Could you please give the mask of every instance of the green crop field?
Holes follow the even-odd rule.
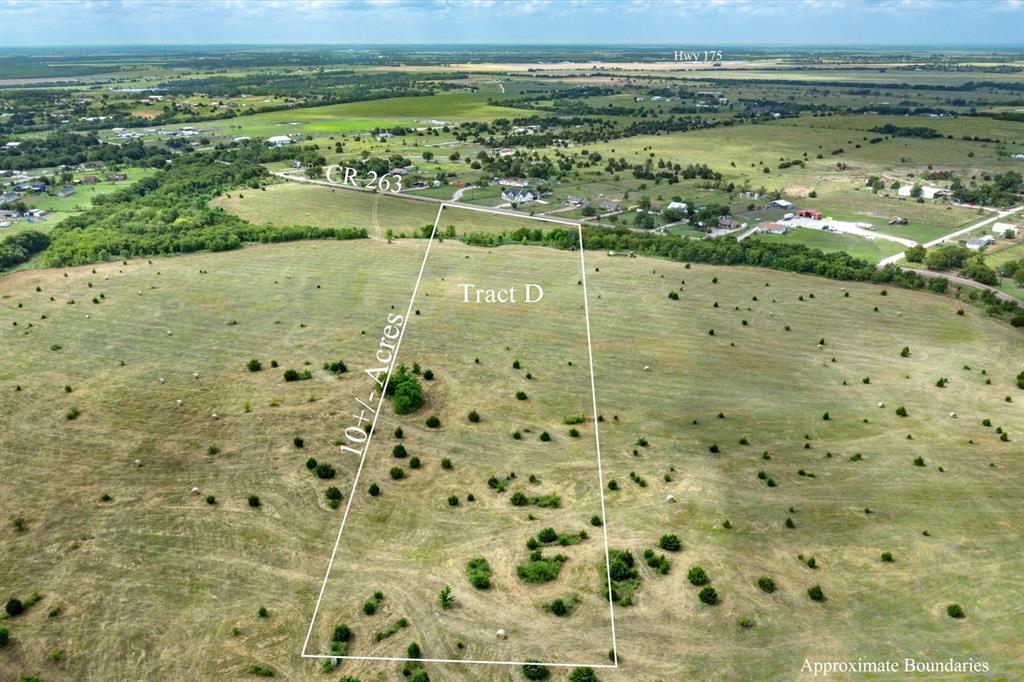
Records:
[[[577,642],[595,657],[607,651],[601,530],[589,521],[598,512],[593,437],[600,428],[607,509],[608,543],[635,556],[638,581],[630,606],[616,606],[620,670],[600,671],[601,680],[692,679],[714,669],[719,679],[795,678],[804,659],[862,657],[983,658],[1006,680],[1024,674],[1017,651],[1020,572],[1021,391],[1013,385],[1024,349],[1020,333],[951,298],[750,268],[704,266],[586,253],[599,424],[591,420],[578,255],[537,247],[477,248],[446,240],[435,244],[399,360],[433,371],[422,409],[403,417],[385,405],[349,518],[356,551],[343,554],[321,627],[351,626],[350,653],[401,652],[415,640],[426,657],[492,657],[516,651],[555,661]],[[310,242],[12,274],[0,279],[0,442],[6,467],[0,486],[6,516],[24,519],[0,532],[0,570],[7,593],[40,600],[6,623],[13,639],[0,658],[1,676],[41,675],[46,679],[238,678],[253,665],[268,666],[283,680],[318,676],[319,664],[298,658],[342,512],[328,506],[324,489],[335,484],[347,500],[357,461],[334,447],[362,395],[386,315],[405,310],[427,241]],[[541,550],[568,556],[559,576],[545,584],[526,583],[515,575],[529,538],[549,526],[561,533],[589,533],[579,544]],[[489,311],[460,303],[452,290],[462,280],[492,286],[538,281],[550,292],[546,304]],[[427,664],[432,679],[505,680],[515,673],[503,668]],[[369,679],[397,679],[402,665],[350,661],[333,673]],[[481,592],[467,582],[465,564],[477,555],[489,560],[493,587]],[[703,566],[720,601],[702,605],[686,575],[693,565]],[[562,497],[559,508],[510,505],[514,491]],[[574,609],[561,619],[540,607],[555,597],[571,598]],[[648,567],[642,555],[648,547],[669,559],[667,575]],[[310,456],[337,470],[332,480],[319,480],[305,465]],[[373,637],[401,617],[408,625],[377,644]],[[656,548],[665,533],[680,537],[678,552]],[[409,458],[391,457],[399,425]],[[451,584],[453,608],[438,607],[436,594]],[[320,367],[340,359],[349,367],[339,378]],[[284,382],[284,370],[311,371],[307,381]],[[360,606],[378,589],[384,596],[369,615]],[[516,472],[503,494],[487,483]],[[314,189],[283,184],[260,195]],[[765,594],[755,583],[770,576],[778,591]],[[945,615],[952,602],[964,607],[962,621]],[[396,482],[386,472],[398,462],[406,475]],[[60,665],[43,659],[55,648],[64,651]],[[588,418],[572,428],[563,419],[578,412]],[[440,417],[440,429],[423,426],[428,415]],[[807,597],[820,584],[825,602]],[[493,637],[500,620],[509,639]]]

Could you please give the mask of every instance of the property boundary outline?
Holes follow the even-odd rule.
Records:
[[[371,426],[369,435],[361,450],[359,461],[343,515],[302,648],[299,657],[311,659],[349,660],[518,666],[531,664],[562,668],[588,667],[593,668],[618,668],[618,658],[614,608],[610,570],[610,553],[608,539],[604,478],[602,465],[594,369],[582,227],[580,223],[544,217],[514,215],[510,217],[568,225],[577,228],[584,306],[584,312],[594,427],[599,490],[611,635],[611,663],[578,663],[428,658],[320,654],[306,653],[315,625],[362,471],[377,423],[393,368],[397,361],[408,323],[403,326],[395,346],[395,352],[388,366],[388,372]],[[473,206],[441,202],[436,215],[407,309],[406,320],[410,320],[415,300],[444,209],[453,208],[509,216],[508,212]]]

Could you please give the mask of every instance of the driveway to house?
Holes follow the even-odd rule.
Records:
[[[1005,217],[1020,211],[1024,206],[1019,206],[1014,208],[999,212],[995,216],[988,218],[929,242],[922,245],[926,248],[929,248],[947,241],[999,220]],[[905,252],[901,252],[881,260],[878,264],[879,269],[886,266],[886,265],[897,262],[905,257]]]

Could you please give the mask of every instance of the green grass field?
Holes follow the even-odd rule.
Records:
[[[996,679],[1024,675],[1019,649],[1021,477],[1021,391],[1012,384],[1024,350],[1020,333],[950,298],[762,270],[611,257],[585,254],[605,481],[610,545],[636,555],[641,581],[632,606],[615,608],[621,669],[600,672],[600,680],[713,679],[794,679],[805,660],[976,657],[990,662]],[[426,244],[424,239],[263,245],[230,252],[14,273],[0,279],[0,444],[5,524],[0,534],[0,569],[7,595],[42,595],[24,614],[4,620],[12,641],[0,654],[0,677],[37,675],[47,680],[246,677],[251,665],[269,666],[282,680],[319,676],[319,666],[298,656],[341,515],[323,497],[329,483],[348,493],[357,462],[333,445],[348,424],[387,313],[405,310]],[[427,405],[407,418],[384,411],[353,506],[352,532],[367,550],[340,558],[359,572],[333,585],[328,625],[346,621],[354,630],[353,653],[375,651],[372,634],[402,616],[410,625],[378,648],[398,652],[416,640],[427,657],[500,655],[503,647],[559,656],[580,641],[601,655],[608,644],[593,644],[603,610],[599,530],[589,525],[597,495],[589,419],[575,442],[561,419],[588,410],[579,274],[566,264],[578,256],[535,247],[476,248],[448,241],[436,244],[400,356],[436,373],[426,385]],[[525,540],[549,524],[566,533],[587,529],[590,539],[562,550],[569,558],[559,579],[537,587],[516,579],[513,564],[526,558]],[[457,281],[512,285],[535,278],[552,287],[550,306],[481,311],[451,298]],[[395,425],[423,465],[398,482],[386,478]],[[429,665],[433,680],[518,680],[510,669]],[[641,554],[669,532],[683,540],[666,576],[645,565]],[[401,663],[345,662],[332,675],[398,680]],[[494,588],[481,594],[465,582],[468,555],[485,555],[494,569]],[[701,605],[685,574],[695,563],[704,566],[721,601]],[[519,486],[532,495],[559,492],[561,508],[511,507],[506,499]],[[580,609],[561,620],[538,608],[540,601],[576,593]],[[488,488],[487,477],[514,469],[518,481],[503,496]],[[521,622],[508,622],[509,640],[494,639],[495,614],[506,606]],[[311,456],[338,469],[333,481],[318,480],[304,466]],[[451,584],[457,605],[445,612],[433,600],[443,583]],[[372,588],[386,593],[373,616],[360,611]],[[351,371],[335,379],[320,364],[341,359]],[[286,368],[312,371],[309,381],[283,382]],[[766,595],[754,583],[763,574],[776,581],[778,592]],[[828,600],[811,602],[805,591],[817,583]],[[951,602],[964,607],[963,621],[945,615]],[[431,413],[441,418],[440,432],[422,427]],[[384,489],[379,499],[365,493],[371,478]],[[264,371],[245,371],[249,358],[260,358]]]
[[[757,234],[750,237],[755,239],[788,243],[797,243],[826,252],[844,251],[855,257],[874,263],[905,249],[900,243],[879,239],[871,240],[853,235],[835,233],[809,229],[793,229],[781,235],[767,234]]]

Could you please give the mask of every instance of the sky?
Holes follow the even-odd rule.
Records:
[[[0,0],[0,48],[86,45],[265,44],[546,44],[654,44],[705,50],[731,45],[880,45],[989,46],[1024,45],[1024,0],[200,0]]]

